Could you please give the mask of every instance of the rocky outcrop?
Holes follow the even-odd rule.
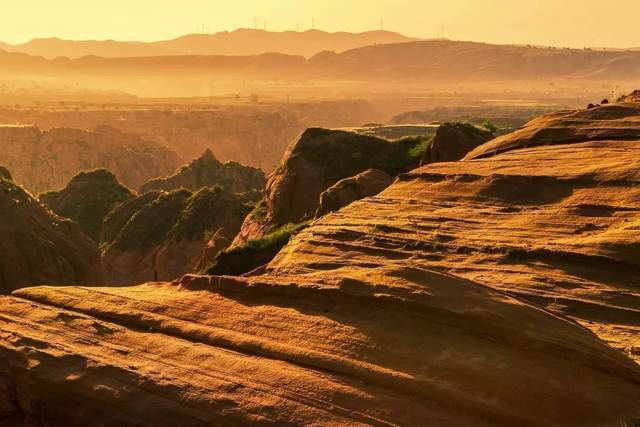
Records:
[[[401,176],[399,181],[378,196],[356,202],[300,233],[269,265],[270,274],[306,272],[329,265],[336,269],[348,264],[358,250],[363,253],[363,263],[399,262],[444,271],[540,305],[557,314],[571,317],[607,342],[640,361],[640,304],[633,284],[640,271],[640,235],[639,231],[640,193],[640,176],[637,165],[640,160],[640,147],[637,136],[640,131],[640,104],[626,104],[580,112],[562,113],[532,122],[528,127],[498,141],[502,155],[484,148],[497,144],[494,140],[478,148],[481,160],[431,164]],[[525,140],[522,133],[529,135],[572,135],[571,139],[540,146],[536,138]],[[349,251],[349,258],[336,257],[336,246]],[[526,148],[518,144],[527,142],[534,146]]]
[[[248,217],[233,245],[241,245],[251,239],[257,238],[287,223],[296,224],[308,219],[313,218],[318,208],[321,194],[342,179],[351,177],[372,168],[379,169],[393,176],[417,166],[427,141],[421,138],[407,138],[393,142],[382,139],[339,130],[308,129],[289,147],[280,166],[268,177],[265,193],[265,201]]]
[[[348,205],[357,200],[378,194],[390,185],[393,180],[389,175],[382,171],[375,169],[370,169],[355,176],[343,179],[339,181],[321,194],[319,206],[317,211],[315,217],[319,218],[331,212],[336,211]]]
[[[48,212],[36,199],[11,180],[11,175],[7,169],[0,167],[0,293],[5,293],[24,286],[43,285],[97,284],[101,282],[101,271],[97,245],[83,233],[78,225]]]
[[[625,141],[640,139],[640,104],[630,95],[629,100],[621,103],[602,105],[591,109],[556,112],[534,119],[522,128],[512,133],[497,138],[487,144],[477,147],[466,156],[467,159],[477,159],[516,149],[549,145],[579,143],[589,141],[620,140]]]
[[[432,140],[428,145],[422,159],[422,164],[426,164],[438,162],[448,162],[460,160],[464,157],[471,151],[495,137],[488,131],[466,123],[447,123],[438,127],[437,131]]]
[[[362,199],[318,220],[294,236],[262,274],[249,277],[187,276],[174,283],[151,283],[140,286],[95,289],[80,287],[23,289],[0,299],[0,403],[0,418],[39,426],[52,420],[63,425],[172,425],[178,422],[182,426],[280,424],[510,426],[632,426],[640,416],[640,366],[631,359],[640,347],[637,292],[640,196],[640,145],[631,131],[629,140],[597,140],[517,149],[471,161],[429,164],[403,175],[378,196]],[[598,123],[602,129],[621,125],[614,119]],[[572,125],[574,134],[591,121]]]
[[[104,221],[101,245],[102,249],[102,261],[107,279],[110,283],[121,284],[141,283],[146,281],[173,280],[186,273],[196,271],[205,251],[215,254],[229,245],[239,230],[244,218],[250,210],[237,195],[225,191],[219,187],[213,188],[206,187],[193,193],[185,189],[168,192],[150,192],[124,203],[112,211]]]
[[[112,173],[104,169],[100,169],[89,172],[82,172],[73,178],[64,189],[45,193],[39,196],[40,201],[60,216],[72,219],[80,225],[85,233],[97,242],[99,242],[104,219],[111,210],[134,196],[129,189],[121,185]]]
[[[22,185],[29,191],[35,194],[59,189],[80,172],[104,168],[113,172],[120,182],[130,188],[137,188],[150,179],[172,173],[181,163],[180,158],[171,150],[143,139],[136,135],[123,133],[112,128],[102,127],[94,131],[66,128],[56,128],[41,132],[36,126],[12,126],[0,125],[0,144],[4,148],[0,153],[0,162],[10,169],[16,182]]]
[[[216,159],[211,150],[207,149],[202,156],[182,168],[173,175],[163,178],[157,178],[150,181],[141,186],[140,193],[145,193],[151,191],[170,191],[185,188],[192,191],[196,191],[204,187],[222,186],[225,190],[237,193],[244,193],[255,190],[263,190],[265,183],[265,175],[261,170],[234,162],[221,163]]]

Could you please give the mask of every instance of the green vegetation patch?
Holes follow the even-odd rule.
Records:
[[[392,143],[394,146],[385,164],[380,165],[376,168],[382,169],[390,175],[395,176],[402,172],[406,172],[419,166],[420,161],[429,145],[433,140],[433,136],[413,136],[398,140]]]
[[[86,234],[98,242],[100,238],[104,218],[118,205],[133,197],[131,191],[119,183],[115,176],[107,170],[101,169],[90,172],[83,172],[75,176],[64,189],[45,193],[39,196],[40,201],[46,205],[58,215],[71,219],[78,223]]]
[[[292,236],[308,226],[309,222],[302,222],[304,223],[294,224],[290,223],[284,225],[272,232],[260,238],[249,240],[244,246],[232,248],[223,252],[227,254],[234,254],[248,252],[260,252],[272,249],[278,247],[280,248],[285,246]]]

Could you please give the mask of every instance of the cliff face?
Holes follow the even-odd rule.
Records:
[[[85,233],[96,242],[100,242],[100,236],[104,219],[110,211],[123,202],[133,197],[131,191],[120,184],[112,173],[103,169],[90,172],[82,172],[73,178],[64,189],[45,193],[39,196],[40,201],[60,216],[71,219],[79,224]]]
[[[181,160],[175,153],[164,147],[147,141],[133,134],[126,134],[110,128],[102,127],[93,132],[68,128],[56,128],[44,132],[33,126],[0,126],[0,143],[4,149],[0,153],[0,161],[12,171],[15,180],[31,192],[35,194],[62,188],[72,178],[80,172],[103,168],[111,170],[122,183],[131,188],[137,188],[150,179],[172,173],[180,165]]]
[[[393,176],[417,166],[424,148],[425,141],[418,138],[410,138],[393,142],[378,138],[338,130],[308,129],[289,147],[280,165],[267,179],[264,203],[249,216],[234,243],[239,245],[287,223],[299,223],[314,216],[318,207],[321,193],[342,179],[351,177],[372,168],[383,170]]]
[[[265,175],[261,170],[234,162],[220,163],[208,148],[204,154],[172,175],[164,178],[156,178],[144,184],[140,189],[141,194],[151,191],[170,191],[183,188],[193,191],[206,187],[222,186],[225,190],[236,193],[244,193],[256,190],[263,190],[265,183]]]
[[[54,422],[66,425],[142,424],[182,426],[279,424],[525,426],[631,426],[640,416],[640,366],[632,360],[640,345],[637,281],[639,270],[640,146],[635,135],[638,115],[621,119],[565,121],[572,135],[582,135],[595,124],[606,134],[626,126],[628,138],[592,139],[524,148],[512,145],[510,149],[475,160],[430,164],[403,175],[381,194],[358,201],[315,222],[297,234],[260,275],[249,277],[187,276],[173,283],[156,283],[124,288],[26,288],[0,299],[0,403],[0,418],[34,426]]]
[[[142,283],[146,281],[165,280],[173,280],[186,273],[196,271],[205,251],[216,253],[228,246],[240,227],[250,208],[246,207],[240,197],[217,188],[205,187],[194,193],[184,189],[171,192],[151,192],[125,202],[110,213],[104,221],[101,245],[103,249],[102,258],[107,280],[111,283],[121,284]]]
[[[331,212],[336,211],[344,207],[357,200],[367,197],[373,196],[379,193],[389,186],[394,181],[389,175],[379,170],[374,169],[370,169],[355,176],[343,179],[339,181],[321,194],[318,208],[315,217],[319,218]]]
[[[422,164],[426,164],[438,162],[447,162],[456,161],[464,158],[467,154],[481,145],[494,138],[492,133],[469,124],[463,123],[449,123],[439,126],[434,137],[427,147],[422,160]]]
[[[35,199],[13,181],[7,169],[0,167],[0,294],[25,286],[47,284],[96,284],[101,282],[101,271],[97,245],[81,231],[77,224],[56,216],[49,212]]]

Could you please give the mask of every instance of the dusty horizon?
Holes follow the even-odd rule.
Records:
[[[631,48],[640,47],[640,36],[635,29],[635,18],[640,12],[640,3],[629,0],[616,1],[615,7],[592,0],[559,3],[551,0],[540,0],[524,4],[498,0],[483,3],[476,0],[453,0],[445,4],[433,1],[403,0],[381,0],[373,3],[362,0],[351,0],[347,6],[336,0],[326,0],[322,2],[283,0],[266,4],[257,0],[238,0],[232,5],[206,0],[187,0],[178,7],[174,4],[156,4],[146,0],[123,2],[61,0],[53,4],[36,0],[25,0],[19,3],[5,1],[3,12],[6,18],[0,30],[0,41],[12,44],[24,43],[33,39],[55,37],[63,39],[80,40],[158,41],[200,32],[214,33],[245,28],[255,28],[278,32],[285,31],[305,31],[313,28],[329,32],[343,31],[357,33],[382,29],[413,37],[428,39],[437,37],[500,44],[526,44],[577,48],[588,47]],[[37,8],[39,14],[32,13]]]

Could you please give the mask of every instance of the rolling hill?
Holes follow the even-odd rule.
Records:
[[[51,59],[59,57],[78,58],[85,56],[116,57],[139,57],[177,55],[253,55],[272,52],[294,55],[311,56],[325,50],[342,51],[369,45],[412,41],[417,39],[387,31],[371,31],[360,33],[337,32],[331,33],[318,30],[299,32],[291,31],[275,32],[253,29],[240,29],[230,32],[226,31],[213,34],[189,34],[170,40],[150,42],[104,40],[68,40],[57,38],[40,38],[21,44],[12,45],[0,42],[0,49],[45,57]]]

